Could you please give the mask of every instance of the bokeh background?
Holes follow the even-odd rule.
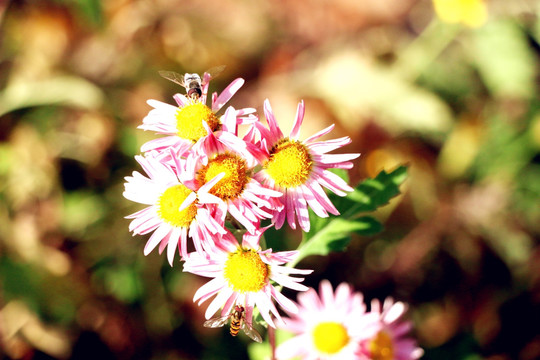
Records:
[[[142,208],[122,198],[123,178],[139,168],[133,158],[142,144],[156,136],[136,129],[150,108],[145,101],[151,98],[173,103],[172,95],[182,89],[158,76],[158,69],[197,73],[224,63],[227,69],[211,83],[210,91],[219,91],[237,76],[247,80],[230,105],[256,108],[262,113],[262,102],[269,97],[280,123],[288,130],[298,101],[305,99],[307,111],[302,133],[305,137],[335,122],[333,137],[348,135],[354,140],[344,151],[363,153],[349,173],[353,184],[404,163],[409,165],[409,176],[400,195],[375,215],[385,223],[385,230],[374,237],[355,237],[346,252],[304,259],[298,266],[316,270],[305,282],[315,288],[321,279],[330,279],[335,286],[346,280],[369,299],[390,296],[409,303],[418,341],[425,350],[425,359],[540,359],[540,102],[539,98],[540,8],[537,1],[423,0],[190,1],[172,0],[1,0],[0,9],[0,355],[9,359],[247,359],[247,337],[231,338],[226,331],[203,328],[203,310],[191,302],[194,291],[206,280],[182,272],[179,261],[173,269],[156,253],[143,257],[144,237],[129,234],[124,216]],[[279,250],[296,248],[300,234],[291,232],[281,244],[268,244]]]

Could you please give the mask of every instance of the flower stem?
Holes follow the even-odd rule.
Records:
[[[268,326],[268,333],[269,341],[271,349],[271,360],[275,360],[275,352],[276,348],[275,339],[275,330],[272,326]]]
[[[442,53],[461,31],[462,27],[458,25],[447,24],[440,22],[436,17],[423,31],[418,37],[405,48],[401,50],[396,61],[392,66],[394,71],[396,71],[401,78],[414,82],[430,64],[434,62],[438,56]]]

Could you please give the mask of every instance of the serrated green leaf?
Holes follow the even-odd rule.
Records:
[[[388,203],[392,198],[400,193],[399,187],[407,177],[407,166],[401,166],[389,173],[382,171],[373,179],[366,179],[361,183],[336,206],[343,216],[350,217],[358,213],[374,211],[379,207]]]
[[[343,251],[348,245],[350,241],[350,235],[354,233],[364,236],[372,235],[381,231],[383,227],[378,221],[369,216],[357,217],[359,213],[374,211],[379,207],[388,203],[390,199],[400,193],[399,187],[407,177],[407,169],[404,165],[389,173],[382,171],[373,179],[367,179],[358,185],[350,195],[333,202],[341,213],[340,217],[320,218],[310,211],[310,221],[311,227],[310,232],[304,234],[304,238],[299,248],[299,254],[293,265],[305,257],[311,255],[326,255],[334,251]]]

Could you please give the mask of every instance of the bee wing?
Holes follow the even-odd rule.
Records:
[[[245,321],[242,321],[241,329],[243,330],[245,334],[251,338],[253,340],[257,342],[262,343],[262,339],[259,333],[251,326]]]
[[[159,73],[162,77],[175,83],[181,86],[185,87],[184,78],[184,76],[178,73],[171,71],[159,71]]]
[[[220,316],[212,318],[204,322],[203,326],[206,327],[211,328],[215,328],[224,326],[228,321],[231,315],[230,314],[226,316]]]
[[[224,70],[226,66],[224,65],[219,65],[221,66],[217,66],[213,67],[206,71],[204,72],[207,73],[210,77],[210,79],[213,79],[220,75],[223,70]]]

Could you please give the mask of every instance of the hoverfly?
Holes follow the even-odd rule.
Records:
[[[262,339],[259,333],[249,324],[245,320],[245,311],[244,307],[240,305],[236,305],[229,315],[223,316],[218,316],[207,320],[204,324],[205,327],[214,328],[221,327],[225,325],[229,319],[231,320],[230,325],[230,334],[233,336],[237,336],[241,328],[248,337],[255,341],[261,343]]]
[[[187,97],[193,100],[199,99],[202,94],[202,88],[206,84],[203,79],[198,74],[194,73],[187,73],[184,75],[171,71],[159,71],[159,73],[162,77],[175,83],[185,88],[187,92]],[[225,69],[225,64],[220,66],[216,66],[204,72],[209,74],[211,79],[216,77]]]

